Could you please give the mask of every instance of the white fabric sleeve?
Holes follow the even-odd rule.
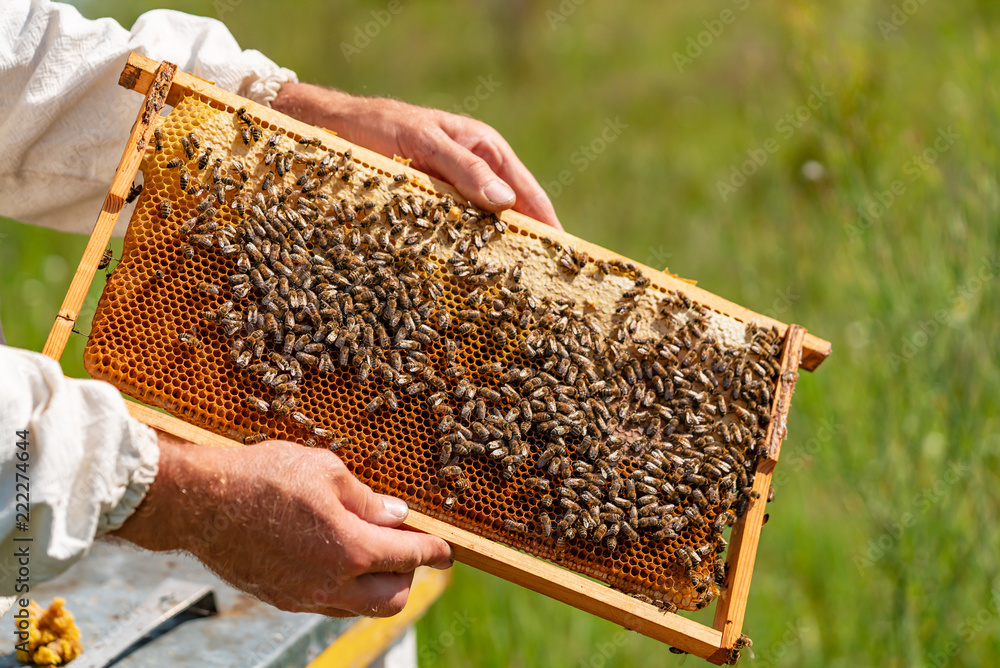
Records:
[[[141,96],[117,85],[130,50],[157,60],[166,60],[223,88],[263,104],[270,104],[283,84],[298,81],[294,72],[279,67],[256,50],[242,50],[222,22],[169,10],[151,10],[138,18],[130,32],[111,19],[86,20],[73,6],[42,0],[1,0],[0,5],[0,215],[65,231],[90,234],[139,109]],[[130,207],[121,216],[115,234],[123,234],[131,213]]]
[[[159,450],[155,431],[130,416],[119,393],[106,382],[66,378],[57,362],[38,353],[0,346],[0,596],[16,595],[20,567],[25,566],[32,585],[58,575],[86,554],[96,537],[120,527],[140,503],[158,471]],[[26,563],[18,563],[18,550],[28,549]],[[23,496],[31,501],[26,518]]]

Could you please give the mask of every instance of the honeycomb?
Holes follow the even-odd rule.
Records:
[[[107,281],[84,354],[87,371],[132,396],[206,429],[248,444],[272,437],[334,450],[360,479],[377,491],[398,496],[422,513],[548,560],[670,610],[703,608],[725,584],[725,531],[746,509],[775,391],[781,342],[776,331],[738,321],[653,282],[624,258],[598,260],[544,236],[459,204],[402,168],[395,174],[366,163],[340,142],[300,136],[233,108],[189,94],[162,120],[142,162],[143,184],[120,259]]]

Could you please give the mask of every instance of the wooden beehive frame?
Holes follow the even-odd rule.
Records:
[[[760,495],[733,528],[728,554],[727,583],[717,603],[713,627],[709,627],[674,613],[665,613],[654,606],[559,567],[411,510],[405,526],[441,537],[452,545],[458,560],[718,664],[723,664],[740,636],[771,476],[781,448],[789,404],[799,368],[814,370],[830,352],[830,344],[795,325],[787,325],[748,310],[679,279],[640,265],[639,269],[661,284],[684,294],[707,307],[741,321],[776,327],[785,336],[780,371],[765,442],[768,456],[759,462],[753,486]],[[245,106],[258,118],[304,135],[315,134],[316,128],[223,90],[191,74],[177,72],[175,64],[157,62],[132,53],[118,83],[146,95],[95,227],[42,352],[59,361],[82,305],[163,107],[176,104],[183,97],[194,93],[232,110]],[[149,425],[203,445],[234,446],[238,443],[132,401],[127,403],[133,416]],[[442,193],[450,193],[464,201],[452,187],[371,151],[329,135],[326,141],[340,150],[348,148],[370,165],[389,171],[409,170],[411,177]],[[502,217],[510,225],[573,245],[596,259],[613,259],[617,257],[602,248],[508,210]]]

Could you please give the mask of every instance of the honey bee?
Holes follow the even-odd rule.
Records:
[[[724,584],[726,575],[726,566],[725,562],[721,557],[717,557],[714,561],[713,566],[715,584],[721,587]]]
[[[544,478],[532,477],[526,479],[524,483],[527,488],[541,492],[548,492],[550,489],[550,481]]]
[[[196,286],[198,290],[207,294],[211,295],[216,296],[220,295],[221,290],[219,286],[214,284],[208,283],[203,281],[199,281]]]
[[[318,147],[322,146],[322,142],[318,139],[313,137],[303,137],[296,140],[299,145],[305,146]]]
[[[272,134],[268,139],[267,143],[270,149],[276,147],[281,137],[282,131],[279,131]]]
[[[178,336],[179,340],[193,350],[200,350],[203,348],[203,344],[200,339],[190,332],[181,332]]]
[[[113,253],[111,248],[107,248],[104,252],[100,261],[97,267],[98,270],[105,269],[109,266],[110,263],[113,258]]]
[[[550,516],[544,512],[539,513],[539,521],[542,532],[545,538],[550,538],[552,533],[552,522]]]
[[[676,552],[677,557],[679,558],[687,571],[691,571],[694,567],[694,563],[692,559],[691,555],[686,547],[679,547]]]
[[[213,183],[218,184],[221,182],[223,177],[222,172],[222,165],[223,161],[221,158],[217,158],[213,163],[212,174],[212,179]]]
[[[282,393],[271,402],[271,409],[283,416],[288,416],[297,405],[298,402],[292,397],[286,394]],[[268,376],[265,376],[263,380],[267,380]]]
[[[377,444],[371,456],[372,459],[376,460],[380,460],[384,455],[387,451],[389,447],[388,441],[384,440],[380,440]]]
[[[300,351],[295,353],[295,361],[308,366],[319,367],[320,359],[315,355]]]
[[[525,523],[521,522],[511,519],[507,519],[504,523],[504,529],[509,532],[526,533],[527,531],[527,526]]]
[[[350,439],[346,438],[340,438],[336,439],[330,439],[328,449],[334,452],[340,451],[343,447],[351,445]]]
[[[161,152],[163,148],[162,137],[162,129],[158,127],[154,129],[154,134],[155,152]]]
[[[280,393],[287,393],[296,392],[299,390],[299,386],[297,382],[293,381],[288,381],[290,382],[279,383],[275,388],[276,391]]]
[[[446,479],[452,480],[460,478],[463,476],[463,472],[460,466],[454,465],[450,465],[442,468],[440,471],[441,476]]]
[[[199,169],[205,169],[210,161],[212,152],[214,151],[213,147],[207,147],[205,151],[201,155],[198,160],[198,165]]]
[[[312,431],[315,427],[315,423],[310,418],[300,411],[293,411],[290,415],[293,420],[302,425],[306,430]]]
[[[143,189],[143,183],[133,183],[125,199],[125,203],[128,204],[134,201],[141,193]]]
[[[282,177],[292,169],[292,156],[295,152],[291,151],[286,153],[280,153],[275,157],[274,166],[278,176]]]
[[[678,609],[676,605],[670,602],[666,601],[656,600],[652,600],[653,605],[664,612],[671,613],[675,613]]]
[[[258,397],[250,396],[246,396],[246,402],[248,406],[262,413],[267,413],[270,409],[270,403],[267,401]]]

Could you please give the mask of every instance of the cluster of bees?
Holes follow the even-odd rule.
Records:
[[[524,264],[502,266],[485,251],[508,231],[500,218],[412,186],[406,174],[391,176],[361,167],[349,151],[326,151],[319,140],[265,132],[241,108],[234,119],[243,145],[264,147],[255,165],[188,133],[166,166],[198,207],[180,217],[167,198],[158,203],[158,214],[183,238],[182,254],[219,253],[231,270],[223,285],[200,282],[193,289],[223,303],[201,314],[229,340],[229,359],[254,388],[243,398],[250,409],[289,420],[306,433],[306,445],[338,450],[352,443],[331,424],[317,424],[300,399],[304,376],[346,370],[363,386],[379,388],[364,408],[373,414],[417,405],[435,417],[436,464],[446,512],[473,486],[470,470],[491,469],[538,508],[534,518],[498,518],[497,531],[549,541],[558,549],[586,542],[610,555],[636,543],[668,543],[701,594],[725,580],[723,529],[743,514],[752,496],[752,478],[770,414],[781,339],[776,331],[748,325],[745,346],[725,346],[712,334],[711,313],[680,292],[650,292],[649,278],[625,261],[604,262],[550,240],[544,243],[564,281],[581,275],[625,277],[629,282],[610,318],[572,300],[549,298],[523,280]],[[653,295],[660,334],[649,336],[639,304]],[[473,363],[469,348],[484,343],[496,353],[486,363]],[[372,459],[381,457],[390,446],[384,441],[369,445]],[[712,565],[710,582],[699,580],[705,561]],[[194,333],[180,332],[185,343],[196,346]],[[684,543],[685,535],[704,536],[697,545]],[[154,151],[169,150],[157,132]],[[249,443],[269,437],[259,432],[244,439]]]

